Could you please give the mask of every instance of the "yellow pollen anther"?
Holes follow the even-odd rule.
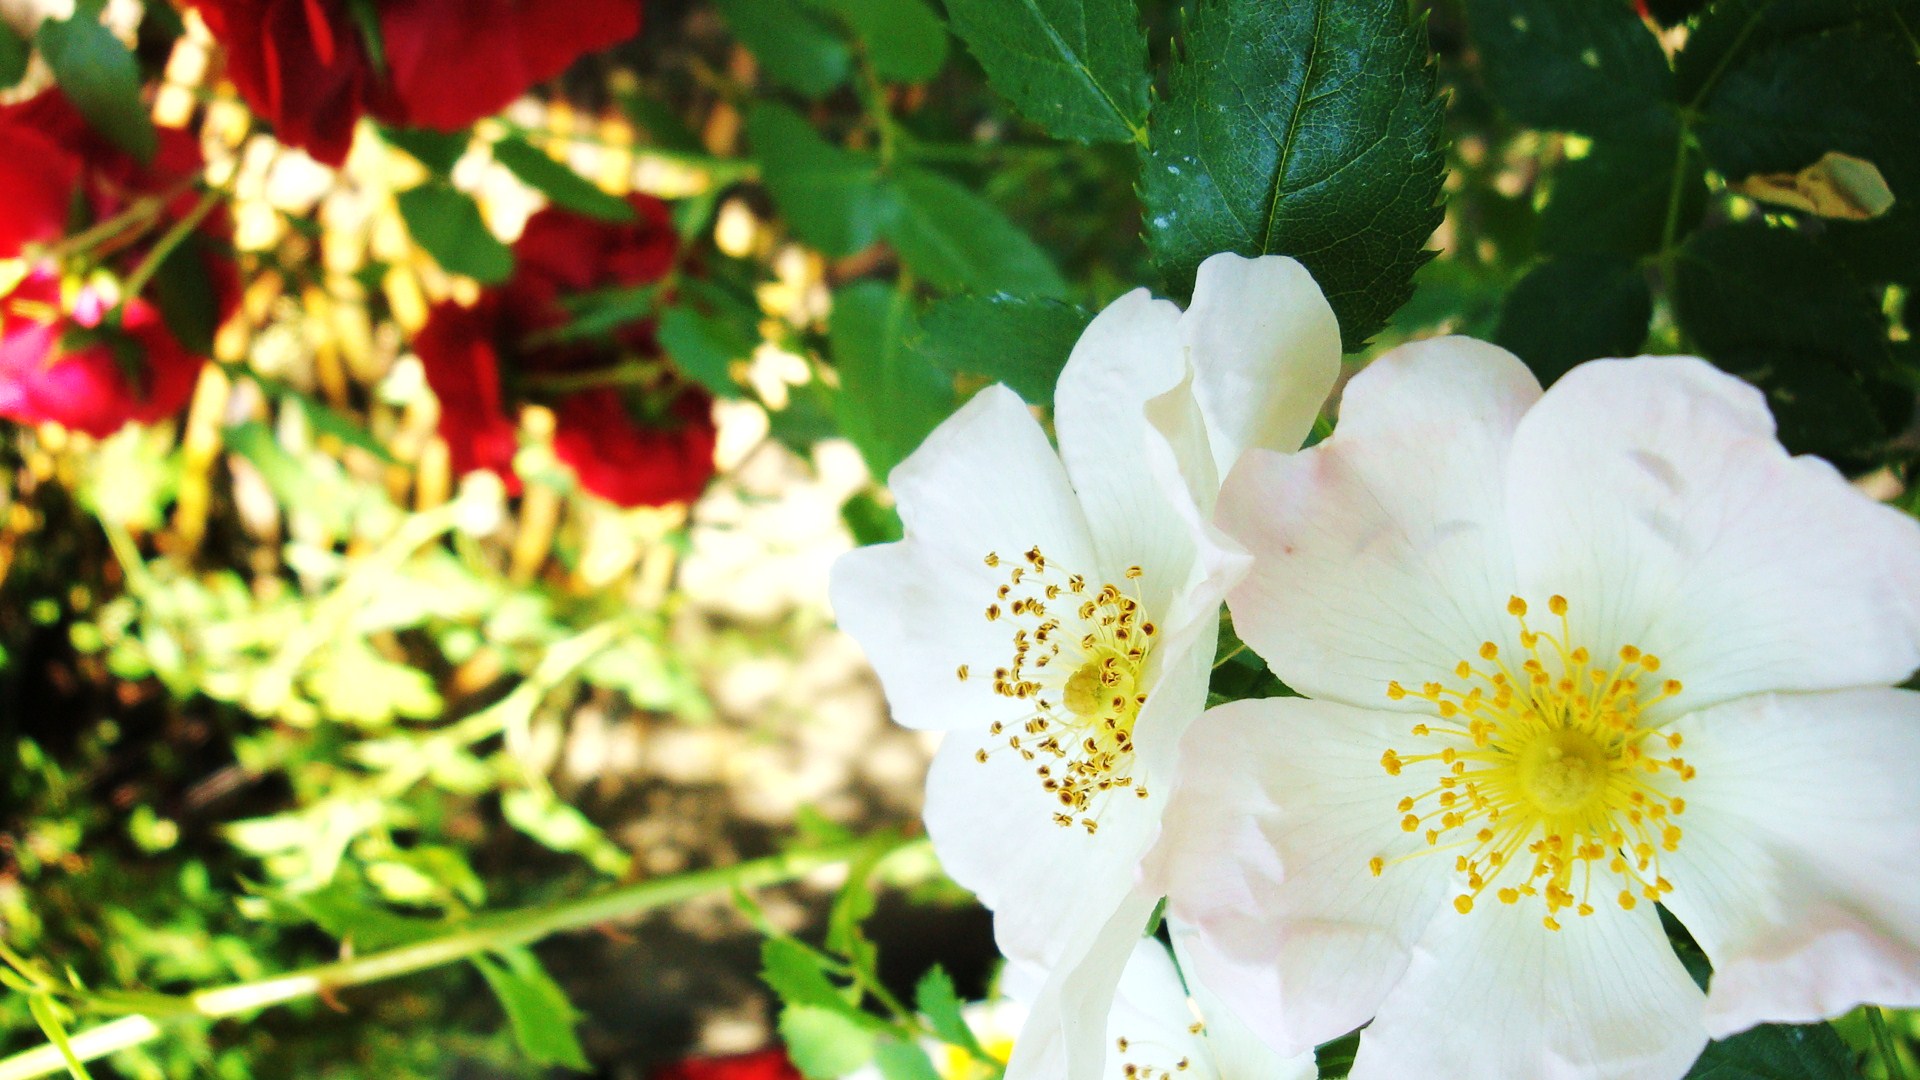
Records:
[[[1527,602],[1518,596],[1512,596],[1509,601],[1507,607],[1508,614],[1515,617],[1524,617],[1528,609]]]
[[[1568,603],[1565,597],[1557,594],[1550,597],[1549,602],[1549,609],[1555,616],[1563,616],[1567,614],[1568,608]]]
[[[1453,903],[1454,908],[1461,914],[1468,914],[1473,910],[1474,902],[1472,896],[1463,894],[1456,897]]]

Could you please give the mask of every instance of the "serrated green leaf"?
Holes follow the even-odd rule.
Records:
[[[922,976],[915,988],[915,1004],[919,1012],[926,1017],[936,1035],[946,1042],[978,1054],[982,1052],[975,1035],[962,1016],[962,1005],[951,978],[944,969],[936,965]]]
[[[1509,293],[1493,340],[1522,358],[1545,386],[1575,365],[1592,358],[1636,356],[1644,342],[1652,314],[1652,297],[1644,271],[1633,258],[1603,254],[1571,254],[1552,258],[1534,267]]]
[[[1055,136],[1085,142],[1145,141],[1150,94],[1147,43],[1134,0],[948,0],[947,8],[955,30],[981,64],[994,88],[1027,117]]]
[[[989,293],[1000,291],[1053,298],[1065,293],[1066,283],[1046,253],[996,207],[963,186],[943,176],[915,167],[898,168],[892,184],[900,205],[882,229],[909,268],[943,289]]]
[[[31,54],[31,44],[3,20],[0,20],[0,89],[10,88],[15,85],[24,77]]]
[[[1467,7],[1473,40],[1481,54],[1483,75],[1491,95],[1515,118],[1528,126],[1631,139],[1673,138],[1673,78],[1658,42],[1629,5],[1611,0],[1469,0]]]
[[[1673,141],[1648,142],[1597,142],[1586,157],[1564,163],[1553,174],[1547,203],[1540,216],[1537,240],[1544,253],[1604,252],[1622,255],[1644,255],[1659,251],[1664,234],[1678,153],[1687,153],[1674,235],[1684,235],[1698,220],[1708,195],[1698,153]]]
[[[945,25],[924,0],[812,0],[840,17],[860,40],[876,73],[886,80],[917,83],[931,79],[945,63],[949,47]]]
[[[951,378],[905,347],[916,326],[911,297],[874,282],[858,282],[835,295],[829,322],[829,342],[841,385],[835,409],[842,431],[861,451],[874,475],[881,478],[907,456],[954,408],[954,394]]]
[[[884,1080],[942,1080],[941,1076],[925,1050],[917,1044],[889,1038],[880,1040],[876,1047],[874,1063]]]
[[[828,978],[820,956],[800,943],[783,938],[771,937],[763,940],[761,978],[786,1006],[809,1006],[850,1013],[857,1011],[857,1005],[849,1001],[843,990]]]
[[[838,1080],[870,1061],[875,1054],[876,1036],[867,1026],[835,1010],[806,1006],[796,1006],[783,1009],[777,1027],[793,1063],[808,1080]]]
[[[500,961],[483,954],[472,959],[506,1012],[518,1045],[534,1064],[559,1066],[583,1072],[591,1068],[573,1030],[579,1016],[560,986],[551,977],[528,949],[518,948],[500,951]]]
[[[620,223],[633,221],[636,215],[632,205],[625,200],[607,193],[517,135],[509,135],[493,145],[493,158],[524,182],[542,193],[557,206],[599,220]]]
[[[1200,261],[1218,251],[1291,254],[1306,264],[1339,318],[1345,348],[1358,349],[1411,294],[1411,277],[1426,258],[1422,247],[1442,218],[1437,204],[1445,162],[1438,148],[1442,116],[1423,28],[1412,23],[1402,0],[1271,4],[1256,0],[1213,0],[1198,9],[1173,74],[1170,96],[1154,110],[1151,122],[1152,149],[1143,155],[1142,187],[1148,245],[1176,293],[1188,292]]]
[[[468,276],[483,284],[501,284],[511,275],[514,263],[511,249],[491,233],[472,197],[436,180],[399,193],[396,197],[399,210],[415,242],[448,272]]]
[[[470,131],[444,132],[422,128],[382,127],[382,136],[388,143],[401,149],[412,156],[431,172],[443,176],[449,173],[468,148],[472,138]]]
[[[733,399],[741,396],[741,387],[732,377],[731,366],[734,361],[749,359],[758,343],[758,337],[730,321],[701,314],[685,306],[676,306],[661,313],[656,334],[662,348],[678,369],[717,397]]]
[[[40,25],[35,41],[63,93],[92,127],[116,145],[143,162],[151,160],[157,148],[157,134],[141,95],[142,82],[135,56],[95,17],[80,9],[68,20],[47,20]]]
[[[1030,404],[1051,405],[1054,386],[1072,348],[1094,314],[1083,308],[1051,300],[1041,300],[1004,295],[990,296],[959,296],[934,302],[922,320],[922,332],[911,346],[937,367],[956,374],[975,375],[1006,384]]]
[[[737,38],[755,56],[769,79],[814,98],[825,94],[844,83],[853,67],[853,52],[835,29],[810,11],[788,0],[716,0],[716,5]]]
[[[1827,1023],[1810,1025],[1763,1025],[1707,1046],[1686,1076],[1686,1080],[1853,1080],[1859,1075],[1852,1052]]]
[[[896,201],[882,185],[872,157],[843,150],[823,140],[806,120],[783,106],[757,102],[748,113],[746,128],[748,141],[761,166],[761,180],[795,233],[804,242],[830,256],[847,256],[872,244],[896,208]]]

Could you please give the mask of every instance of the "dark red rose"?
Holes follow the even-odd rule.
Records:
[[[351,145],[355,124],[364,113],[375,75],[362,38],[352,23],[342,0],[197,0],[204,20],[227,54],[226,73],[252,110],[272,124],[280,141],[305,149],[316,159],[336,167],[344,162]]]
[[[208,26],[227,52],[227,73],[251,108],[273,125],[280,141],[303,148],[318,160],[338,167],[347,157],[357,120],[369,113],[390,124],[455,131],[496,112],[533,85],[556,76],[581,55],[618,43],[639,32],[640,0],[376,0],[386,74],[377,69],[344,0],[196,0]]]
[[[622,507],[662,505],[696,499],[713,475],[716,434],[711,415],[711,398],[694,387],[683,390],[663,419],[652,423],[636,419],[617,390],[607,387],[572,393],[557,402],[554,454],[575,471],[582,488]]]
[[[136,298],[124,304],[118,329],[101,327],[109,306],[92,287],[83,287],[63,308],[61,282],[53,269],[43,268],[30,274],[0,300],[0,416],[24,423],[52,422],[95,436],[107,436],[129,422],[152,422],[176,413],[190,400],[203,360],[186,352],[163,326],[152,306]]]
[[[802,1074],[792,1065],[783,1049],[775,1048],[752,1053],[719,1058],[690,1059],[672,1064],[655,1071],[651,1080],[802,1080]]]
[[[506,411],[500,385],[499,358],[493,340],[496,306],[485,301],[478,309],[467,309],[451,302],[435,305],[414,344],[428,383],[440,404],[438,431],[449,447],[451,466],[455,476],[478,470],[489,470],[500,476],[511,493],[519,493],[520,482],[512,467],[518,444],[515,423]]]
[[[611,224],[550,206],[532,215],[514,248],[515,268],[512,278],[499,289],[511,332],[523,337],[560,325],[568,319],[562,298],[599,289],[645,285],[663,277],[672,266],[679,241],[666,203],[643,194],[628,197],[636,218],[627,224]],[[634,348],[653,349],[650,326],[636,325],[622,336],[622,343]],[[561,356],[542,358],[558,366],[567,366]]]
[[[615,45],[639,33],[640,0],[380,0],[379,18],[389,71],[386,92],[374,100],[372,112],[389,123],[451,131],[497,112],[532,86],[557,76],[580,56]]]

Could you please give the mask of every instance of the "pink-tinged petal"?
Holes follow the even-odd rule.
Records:
[[[1868,499],[1817,458],[1791,458],[1778,443],[1762,394],[1747,384],[1692,357],[1651,357],[1589,362],[1563,376],[1524,420],[1514,435],[1511,504],[1515,556],[1523,595],[1537,600],[1555,592],[1569,599],[1574,637],[1602,657],[1629,643],[1660,656],[1664,674],[1682,681],[1687,692],[1676,704],[1692,709],[1740,695],[1771,690],[1814,690],[1899,682],[1920,663],[1920,522]]]
[[[1432,922],[1405,975],[1364,1033],[1350,1077],[1364,1080],[1679,1080],[1708,1040],[1700,1019],[1702,995],[1670,948],[1653,905],[1645,904],[1630,912],[1600,904],[1592,917],[1569,918],[1560,932],[1544,929],[1538,903],[1501,904],[1489,898],[1467,915],[1446,911]]]
[[[1108,1076],[1108,1025],[1119,981],[1156,905],[1156,895],[1136,889],[1125,896],[1111,917],[1093,927],[1082,948],[1052,967],[1033,1002],[1028,1018],[1015,1042],[1005,1080],[1105,1080]]]
[[[1840,1014],[1857,1004],[1920,1005],[1920,806],[1911,764],[1920,758],[1920,693],[1888,689],[1754,696],[1684,717],[1671,727],[1685,738],[1681,751],[1699,772],[1678,791],[1687,798],[1678,850],[1662,856],[1662,872],[1675,886],[1665,901],[1714,962],[1705,1022],[1717,1038],[1761,1022],[1806,1022]]]
[[[862,645],[885,687],[895,720],[912,728],[977,728],[1031,714],[1030,705],[993,694],[993,669],[1010,665],[1014,650],[1008,621],[990,622],[984,615],[1012,566],[1036,545],[1056,567],[1090,567],[1095,560],[1078,504],[1045,433],[1019,398],[1002,386],[987,387],[941,425],[889,477],[906,531],[903,542],[851,551],[835,563],[829,593],[840,624]],[[988,554],[1001,556],[1000,568],[985,565]],[[962,664],[970,668],[967,680],[956,675]]]
[[[1191,727],[1181,747],[1179,778],[1163,819],[1161,840],[1147,863],[1146,881],[1167,890],[1169,916],[1195,931],[1185,945],[1195,976],[1272,1049],[1289,1058],[1365,1023],[1403,972],[1415,943],[1443,905],[1451,864],[1447,856],[1424,855],[1393,861],[1421,847],[1421,839],[1402,830],[1398,802],[1432,777],[1389,776],[1379,763],[1384,749],[1405,745],[1409,722],[1403,715],[1299,698],[1245,700],[1210,710]],[[1386,864],[1377,877],[1368,864],[1376,855]]]
[[[1306,439],[1340,371],[1341,342],[1337,321],[1322,292],[1301,263],[1283,256],[1244,257],[1230,253],[1212,255],[1199,266],[1191,305],[1179,321],[1179,333],[1195,371],[1195,395],[1206,418],[1216,476],[1224,477],[1247,448],[1292,452]],[[1210,512],[1213,492],[1206,492],[1205,510]]]
[[[1228,599],[1236,631],[1288,685],[1307,695],[1384,708],[1390,680],[1412,686],[1445,676],[1484,641],[1509,642],[1515,629],[1504,611],[1513,586],[1504,498],[1510,434],[1540,390],[1520,360],[1498,348],[1464,338],[1442,338],[1396,348],[1355,377],[1345,391],[1338,429],[1328,440],[1295,455],[1250,451],[1229,477],[1221,495],[1217,523],[1254,555],[1253,567]]]
[[[1240,1080],[1254,1078],[1265,1080],[1313,1080],[1318,1074],[1316,1056],[1311,1050],[1284,1059],[1253,1033],[1252,1029],[1200,980],[1192,975],[1194,967],[1187,950],[1195,935],[1194,930],[1170,920],[1168,930],[1183,971],[1187,971],[1186,988],[1204,1023],[1204,1052],[1211,1064],[1213,1075],[1222,1080]]]

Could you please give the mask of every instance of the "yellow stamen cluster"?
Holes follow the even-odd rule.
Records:
[[[1005,742],[1004,749],[1036,764],[1036,774],[1062,807],[1054,815],[1055,823],[1098,831],[1096,796],[1125,788],[1146,799],[1148,791],[1131,776],[1134,722],[1147,695],[1141,674],[1158,628],[1146,618],[1138,599],[1111,583],[1091,587],[1082,575],[1059,572],[1036,545],[1014,564],[985,611],[987,621],[1013,623],[1012,660],[992,673],[994,693],[1025,703],[1032,710],[1023,720],[993,723],[988,734]],[[989,567],[1000,567],[1004,560],[990,552],[985,561]],[[965,664],[955,672],[963,682],[972,675]],[[1125,573],[1130,582],[1142,576],[1137,565]],[[981,748],[975,758],[984,763],[993,751]]]
[[[1124,1080],[1169,1080],[1191,1070],[1191,1060],[1183,1055],[1170,1067],[1138,1064],[1130,1061],[1123,1061],[1121,1070]],[[1123,1055],[1129,1054],[1139,1046],[1135,1041],[1123,1036],[1115,1040],[1118,1051]],[[1202,1025],[1195,1023],[1188,1029],[1196,1035],[1204,1030]]]
[[[1546,905],[1545,927],[1558,931],[1562,910],[1592,915],[1596,871],[1611,874],[1618,889],[1602,883],[1600,895],[1631,911],[1641,897],[1656,902],[1672,887],[1659,872],[1659,855],[1678,849],[1685,800],[1668,792],[1672,781],[1692,780],[1696,770],[1677,754],[1682,739],[1647,714],[1654,706],[1683,692],[1679,680],[1655,678],[1661,660],[1628,644],[1606,665],[1572,644],[1565,597],[1555,595],[1547,605],[1558,621],[1558,634],[1528,626],[1526,601],[1512,597],[1507,612],[1518,620],[1524,659],[1511,669],[1494,642],[1482,643],[1476,660],[1462,660],[1452,673],[1457,686],[1432,681],[1415,690],[1390,682],[1390,700],[1424,699],[1437,714],[1437,722],[1415,724],[1412,735],[1442,744],[1438,750],[1404,755],[1389,747],[1381,757],[1382,768],[1395,777],[1411,766],[1439,766],[1433,786],[1400,800],[1401,827],[1426,841],[1413,855],[1455,850],[1455,869],[1466,876],[1467,888],[1452,904],[1464,915],[1489,888],[1503,904],[1539,896]],[[1376,855],[1368,864],[1376,877],[1393,861]]]

